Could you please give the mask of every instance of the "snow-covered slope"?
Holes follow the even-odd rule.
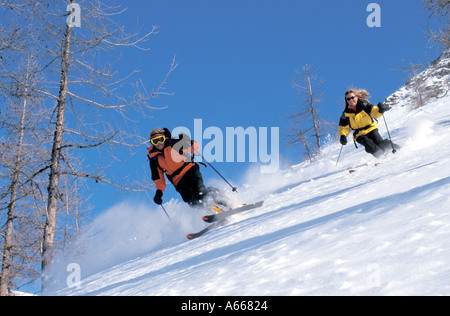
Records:
[[[341,145],[334,144],[326,148],[323,159],[312,164],[304,163],[272,175],[262,175],[250,171],[241,186],[240,199],[250,202],[265,198],[264,207],[232,217],[227,225],[193,241],[185,240],[185,233],[197,231],[205,225],[200,218],[203,213],[185,207],[175,200],[167,204],[168,211],[175,219],[172,225],[162,212],[152,206],[140,206],[124,203],[97,219],[89,231],[78,239],[76,250],[85,247],[83,254],[72,254],[54,265],[53,275],[58,285],[49,294],[64,295],[379,295],[450,295],[450,96],[411,112],[405,107],[397,107],[385,114],[394,141],[402,146],[402,151],[376,160],[350,143],[344,148],[338,167],[336,161]],[[80,268],[81,282],[78,287],[65,288],[67,278],[71,276],[67,269],[68,263],[76,263]],[[387,137],[383,119],[379,122],[381,134]],[[351,174],[346,170],[357,166],[357,171]],[[375,161],[382,163],[376,167],[372,166]]]
[[[420,107],[420,104],[425,104],[443,97],[449,92],[450,86],[450,50],[448,50],[430,64],[431,65],[421,72],[409,79],[402,88],[386,98],[385,102],[391,106],[405,106],[415,108]],[[410,70],[414,73],[413,69]]]

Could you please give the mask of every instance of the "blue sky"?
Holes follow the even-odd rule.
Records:
[[[120,19],[130,32],[139,27],[143,32],[155,25],[159,26],[159,33],[151,38],[147,45],[152,52],[125,51],[124,67],[141,69],[140,75],[150,90],[154,88],[168,69],[174,54],[179,65],[167,82],[167,91],[175,94],[154,100],[154,105],[168,108],[152,112],[153,117],[142,121],[139,126],[141,135],[145,137],[152,128],[185,126],[193,130],[195,119],[202,119],[203,127],[214,126],[224,130],[228,127],[280,127],[280,156],[294,164],[303,161],[297,151],[284,145],[283,138],[287,131],[288,122],[285,117],[296,111],[297,100],[291,84],[296,75],[294,70],[310,64],[322,80],[323,101],[320,105],[322,116],[336,123],[343,109],[343,95],[347,88],[354,86],[367,89],[372,95],[372,104],[381,101],[404,84],[408,75],[397,69],[410,63],[426,62],[439,56],[435,48],[430,48],[424,35],[428,16],[420,1],[394,0],[365,1],[361,0],[323,1],[279,0],[229,0],[225,1],[205,0],[154,0],[150,1],[127,1],[128,9]],[[214,164],[229,180],[237,182],[251,164],[223,162]],[[381,28],[369,28],[365,22],[370,13],[366,8],[373,1],[381,7]],[[133,176],[137,170],[147,167],[146,148],[142,147],[142,154],[133,158],[134,163],[123,170]],[[209,167],[203,170],[205,180],[217,177]],[[165,198],[177,197],[173,187],[167,187]],[[92,200],[95,206],[100,197]]]

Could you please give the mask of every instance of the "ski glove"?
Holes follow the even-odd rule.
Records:
[[[190,148],[191,144],[191,140],[189,136],[187,134],[181,133],[177,136],[179,136],[180,142],[180,143],[184,145],[182,146],[185,147]]]
[[[162,199],[163,193],[161,190],[157,190],[155,194],[153,201],[154,199],[154,201],[157,205],[161,205],[163,203]]]
[[[346,145],[347,143],[347,137],[345,135],[341,135],[340,139],[340,143],[343,145]]]
[[[379,109],[379,113],[382,114],[385,112],[390,110],[392,108],[388,105],[384,104],[380,102],[380,104],[379,102],[377,106]]]
[[[181,133],[177,136],[179,136],[179,140],[175,146],[172,148],[175,150],[177,150],[180,155],[183,155],[187,157],[188,159],[190,156],[190,154],[188,153],[192,145],[191,140],[189,136],[183,133]]]

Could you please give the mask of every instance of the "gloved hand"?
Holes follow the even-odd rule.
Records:
[[[379,109],[379,113],[382,114],[386,111],[390,110],[392,108],[388,105],[384,104],[380,102],[380,104],[379,102],[377,106]]]
[[[347,143],[347,137],[345,135],[341,135],[340,139],[340,143],[343,145],[346,145]]]
[[[157,205],[161,205],[163,203],[162,199],[163,193],[161,190],[157,190],[155,194],[153,201],[154,199],[154,201]]]
[[[178,151],[179,154],[184,156],[188,159],[191,159],[191,149],[192,143],[190,138],[187,134],[181,133],[177,136],[179,137],[179,142],[173,146],[174,150]],[[191,162],[191,160],[188,161]]]
[[[191,145],[191,141],[190,137],[187,134],[181,133],[177,136],[179,137],[180,141],[183,145],[183,147],[185,147],[189,148]]]

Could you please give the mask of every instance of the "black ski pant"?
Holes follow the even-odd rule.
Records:
[[[181,179],[178,183],[176,188],[182,199],[191,206],[195,206],[202,205],[210,195],[216,191],[218,189],[208,188],[204,186],[202,174],[200,172],[200,168],[196,163]]]
[[[202,175],[198,164],[195,164],[182,178],[177,185],[176,189],[180,194],[184,202],[188,203],[191,207],[199,206],[210,203],[213,203],[219,205],[228,206],[222,195],[221,191],[216,188],[212,187],[206,187],[204,184]]]
[[[356,140],[358,143],[364,146],[366,152],[371,154],[378,158],[392,147],[391,142],[387,139],[383,139],[380,135],[377,128],[366,135],[359,136]],[[394,148],[399,146],[394,144]]]
[[[184,202],[188,203],[190,206],[194,206],[202,204],[207,194],[207,189],[204,184],[202,176],[199,169],[199,167],[196,163],[180,180],[177,185],[176,189],[180,194]]]

